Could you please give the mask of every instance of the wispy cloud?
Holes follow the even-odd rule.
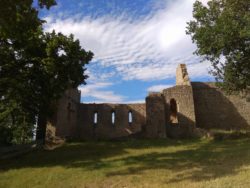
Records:
[[[89,73],[90,77],[89,85],[80,88],[83,96],[90,96],[104,102],[124,102],[126,98],[108,89],[111,84],[111,79],[115,76],[121,78],[121,80],[140,80],[144,81],[161,80],[175,77],[175,71],[178,63],[187,63],[191,79],[194,78],[208,76],[209,63],[199,63],[200,59],[192,54],[196,47],[191,41],[190,36],[185,35],[186,22],[192,19],[192,6],[195,0],[181,0],[171,1],[163,0],[151,6],[156,9],[149,14],[135,18],[127,13],[122,12],[118,15],[107,14],[100,17],[84,16],[80,14],[74,15],[68,18],[49,15],[46,17],[47,22],[45,29],[48,31],[55,30],[67,34],[73,33],[80,41],[83,48],[93,51],[95,55],[92,64],[89,65]],[[156,86],[148,89],[160,89]],[[206,4],[207,0],[203,0]]]
[[[145,103],[145,99],[141,100],[139,100],[127,101],[121,103],[132,104],[141,103]]]
[[[192,18],[192,5],[195,0],[178,0],[171,3],[166,3],[164,8],[160,9],[154,13],[143,18],[133,20],[129,15],[122,14],[115,17],[108,15],[97,18],[86,17],[82,18],[80,15],[67,19],[58,19],[52,16],[47,17],[47,22],[46,29],[50,30],[54,29],[67,34],[73,33],[80,40],[83,47],[94,52],[95,56],[94,61],[99,63],[100,67],[114,67],[117,73],[124,79],[153,80],[151,79],[159,80],[175,76],[175,68],[178,63],[186,63],[187,57],[194,60],[190,63],[194,65],[200,61],[191,54],[195,48],[190,39],[185,33],[186,22]],[[206,66],[195,66],[196,70],[192,76],[200,76],[199,72],[206,70]],[[164,6],[162,2],[160,6]]]
[[[150,87],[146,90],[149,92],[159,92],[163,90],[164,89],[169,88],[175,85],[155,85]]]
[[[81,92],[81,96],[87,97],[91,97],[95,98],[94,102],[103,102],[118,103],[124,101],[125,97],[116,94],[112,91],[111,91],[106,90],[104,89],[113,84],[111,83],[105,82],[101,82],[99,83],[89,84],[85,86],[81,86],[78,88]]]

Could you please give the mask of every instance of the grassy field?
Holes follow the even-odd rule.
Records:
[[[131,187],[183,187],[187,188],[194,187],[227,187],[250,187],[250,139],[242,139],[221,141],[205,140],[184,140],[180,141],[168,140],[136,140],[111,142],[95,142],[69,143],[64,146],[53,151],[47,151],[39,150],[16,159],[0,161],[0,188],[12,188],[16,187],[21,188],[30,187],[34,188],[43,187],[63,188],[78,187],[116,187],[120,188]]]

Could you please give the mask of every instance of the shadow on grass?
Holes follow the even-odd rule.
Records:
[[[46,167],[61,166],[67,168],[80,168],[86,171],[90,170],[109,169],[104,172],[107,177],[139,174],[149,170],[169,170],[179,175],[167,182],[175,182],[182,181],[186,179],[197,181],[237,174],[239,169],[246,165],[250,165],[250,139],[241,139],[239,140],[228,140],[223,142],[208,140],[203,141],[197,140],[184,140],[180,141],[168,140],[136,140],[113,142],[99,142],[71,143],[66,145],[53,151],[43,151],[39,150],[17,159],[6,160],[0,162],[0,171],[6,171],[12,169],[19,169],[29,167],[33,168],[42,167]],[[142,150],[147,148],[148,150],[134,155],[128,149]],[[125,170],[116,168],[116,164],[121,164],[126,167]],[[174,147],[179,148],[175,150],[167,150]],[[151,151],[149,148],[157,148]],[[184,172],[190,169],[190,173]]]
[[[188,145],[194,143],[191,141],[185,141],[163,140],[129,140],[125,141],[112,141],[84,142],[76,142],[68,143],[62,147],[56,149],[51,151],[47,151],[42,149],[35,150],[34,152],[26,155],[14,158],[0,161],[0,169],[1,171],[5,170],[22,168],[27,167],[40,167],[61,166],[70,168],[73,167],[90,168],[94,164],[106,158],[118,156],[121,156],[128,153],[125,149],[140,149],[162,147],[166,147],[176,145]]]
[[[152,153],[144,155],[138,156],[133,156],[125,158],[118,160],[123,160],[124,164],[125,164],[131,167],[123,171],[115,171],[108,174],[108,176],[136,174],[141,173],[147,170],[154,169],[167,169],[173,172],[178,173],[178,176],[168,181],[168,183],[182,181],[186,179],[197,181],[212,179],[230,175],[237,174],[240,168],[245,166],[250,165],[250,161],[249,138],[244,140],[225,141],[223,142],[213,141],[206,143],[200,145],[199,147],[191,149],[178,151],[173,153],[172,152],[166,153]],[[184,170],[189,170],[190,173],[188,173]],[[133,165],[140,166],[138,167],[133,167]]]

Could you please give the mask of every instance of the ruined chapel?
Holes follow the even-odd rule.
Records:
[[[85,140],[96,139],[115,139],[127,137],[154,138],[166,138],[164,137],[176,138],[191,137],[197,128],[205,130],[216,129],[236,130],[243,129],[250,129],[250,105],[249,94],[246,98],[238,95],[226,95],[223,91],[216,87],[215,83],[195,82],[190,82],[187,70],[185,64],[181,64],[177,67],[176,74],[176,86],[171,87],[159,92],[153,92],[148,94],[145,103],[137,104],[110,104],[106,103],[100,104],[86,104],[80,102],[80,91],[73,89],[67,90],[58,103],[57,111],[54,117],[47,127],[46,134],[47,138],[55,136],[63,138],[72,138]]]

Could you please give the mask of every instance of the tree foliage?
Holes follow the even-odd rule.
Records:
[[[230,92],[235,91],[244,91],[250,84],[250,0],[209,0],[206,6],[199,1],[196,1],[193,6],[193,14],[194,20],[188,22],[187,30],[187,34],[191,35],[192,39],[197,45],[197,49],[195,53],[212,62],[213,69],[211,72],[221,84],[223,88]]]
[[[32,134],[32,131],[39,115],[46,119],[53,113],[54,107],[53,103],[57,100],[64,91],[69,88],[75,88],[80,84],[85,83],[86,78],[84,65],[90,61],[93,56],[92,52],[86,52],[80,45],[79,41],[74,39],[73,35],[65,36],[63,34],[54,32],[49,33],[45,33],[42,28],[43,21],[38,16],[39,9],[45,7],[48,9],[57,3],[53,0],[40,0],[37,2],[40,8],[33,8],[33,0],[26,0],[22,1],[16,0],[1,0],[0,3],[0,131],[6,136],[2,137],[2,142],[14,142],[18,143],[27,141]]]

